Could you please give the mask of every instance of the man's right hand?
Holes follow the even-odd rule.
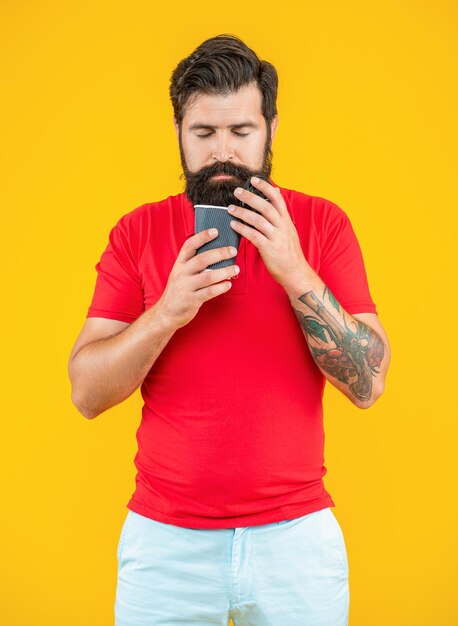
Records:
[[[209,265],[235,256],[237,252],[233,253],[229,246],[209,250],[196,254],[197,249],[216,237],[218,233],[211,235],[209,230],[204,230],[188,238],[183,245],[172,269],[165,289],[158,303],[158,308],[169,324],[171,324],[177,329],[189,323],[196,315],[201,305],[206,301],[228,291],[232,284],[230,279],[240,272],[238,266],[231,265],[208,271],[204,271]]]

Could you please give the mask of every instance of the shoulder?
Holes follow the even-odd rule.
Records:
[[[308,209],[317,213],[328,214],[333,214],[337,215],[345,213],[336,203],[326,198],[319,196],[308,194],[304,192],[279,186],[281,192],[285,200],[289,201],[292,205],[302,209]]]
[[[288,204],[295,219],[300,220],[306,218],[313,223],[318,232],[326,232],[330,229],[341,227],[345,225],[348,220],[346,212],[336,203],[324,197],[312,195],[299,191],[283,187],[279,187],[283,197]]]
[[[171,195],[161,200],[145,203],[140,205],[128,212],[121,215],[117,220],[116,225],[127,232],[131,232],[140,227],[144,227],[149,222],[153,219],[170,214],[170,212],[176,211],[181,205],[183,193]]]
[[[130,211],[125,213],[120,216],[114,225],[111,230],[110,238],[119,241],[125,248],[129,248],[134,258],[139,259],[149,240],[152,240],[154,236],[167,231],[170,227],[170,223],[173,218],[181,209],[182,195],[182,194],[172,195],[159,201],[149,202],[140,205]]]

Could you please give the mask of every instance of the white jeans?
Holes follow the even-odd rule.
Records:
[[[224,529],[190,529],[156,521],[129,510],[123,525],[118,546],[118,576],[115,606],[115,626],[175,626],[205,625],[226,626],[231,617],[235,626],[347,626],[349,608],[348,560],[342,530],[330,507],[294,519],[262,525]]]

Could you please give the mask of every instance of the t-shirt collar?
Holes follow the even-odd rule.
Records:
[[[194,208],[192,204],[184,192],[182,192],[182,206],[183,218],[185,227],[186,237],[193,235],[195,231],[195,221]],[[282,188],[280,190],[289,210],[290,216],[295,225],[294,215],[289,205],[289,203]],[[279,186],[274,182],[272,178],[269,178],[269,182],[273,186],[278,188]],[[236,199],[234,195],[234,204],[236,204]]]

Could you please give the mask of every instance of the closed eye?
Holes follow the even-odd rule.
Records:
[[[234,131],[233,130],[233,134],[239,137],[244,137],[249,135],[249,133],[241,133]],[[206,138],[207,138],[213,134],[212,132],[202,135],[199,135],[198,133],[197,137],[205,139]]]

